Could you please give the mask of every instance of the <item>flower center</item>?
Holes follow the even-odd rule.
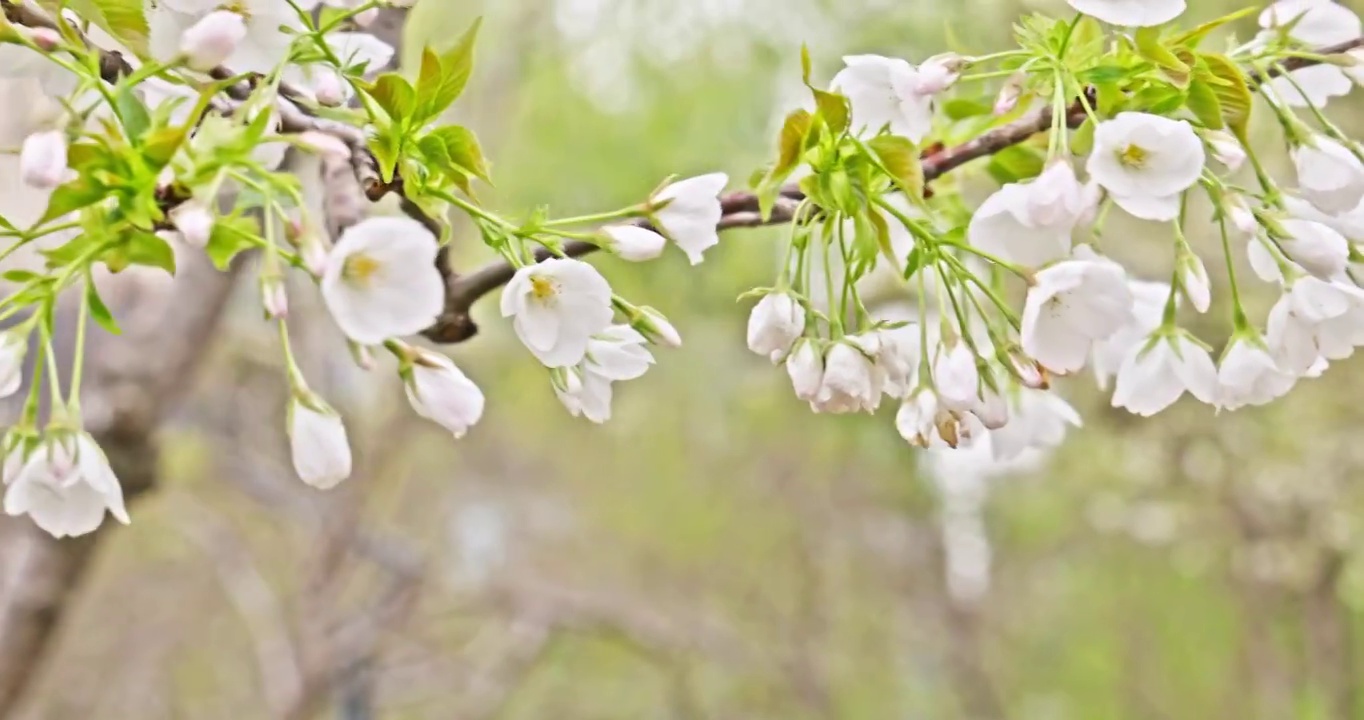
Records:
[[[1118,154],[1118,158],[1121,164],[1127,168],[1138,169],[1143,167],[1148,159],[1149,153],[1146,149],[1134,144],[1130,144]]]
[[[244,20],[250,20],[251,16],[249,4],[251,3],[246,0],[229,0],[220,5],[220,9],[232,12],[242,16]]]
[[[346,259],[341,273],[346,280],[354,284],[362,286],[368,285],[372,277],[381,270],[382,264],[377,260],[367,255],[357,254]]]
[[[558,293],[558,285],[552,279],[540,276],[532,276],[530,280],[531,284],[531,295],[536,299],[542,301],[546,301],[555,297]]]

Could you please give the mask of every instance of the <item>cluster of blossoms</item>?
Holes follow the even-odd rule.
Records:
[[[1187,394],[1225,410],[1269,401],[1364,343],[1364,291],[1352,275],[1364,229],[1364,154],[1323,114],[1323,105],[1361,77],[1352,55],[1319,51],[1359,39],[1359,18],[1331,0],[1282,0],[1263,11],[1260,36],[1217,53],[1201,46],[1226,19],[1183,32],[1164,26],[1185,11],[1185,1],[1070,0],[1079,14],[1067,22],[1032,16],[1019,25],[1019,48],[984,57],[936,56],[919,65],[874,55],[850,56],[827,90],[809,84],[814,104],[785,119],[778,161],[757,179],[753,199],[765,218],[779,205],[791,219],[785,260],[773,287],[756,290],[747,345],[787,370],[797,396],[819,413],[873,412],[888,398],[900,404],[895,425],[910,443],[929,448],[988,448],[1000,461],[1058,444],[1080,417],[1051,388],[1052,379],[1092,367],[1119,407],[1150,416]],[[3,438],[4,507],[60,537],[92,532],[108,513],[127,523],[121,488],[103,452],[81,425],[80,380],[87,323],[119,331],[95,284],[93,269],[146,265],[173,272],[178,251],[198,251],[223,268],[247,250],[255,258],[262,310],[278,326],[291,395],[286,414],[294,467],[308,485],[330,489],[351,475],[351,454],[343,420],[307,383],[290,350],[286,272],[309,276],[361,366],[374,367],[374,349],[388,350],[414,410],[460,438],[484,415],[484,393],[449,358],[405,340],[441,326],[457,288],[441,249],[454,233],[445,216],[459,210],[508,267],[500,308],[570,414],[600,423],[610,418],[614,383],[639,378],[655,362],[650,345],[678,347],[681,337],[660,311],[623,299],[581,254],[598,249],[632,262],[656,259],[672,244],[697,265],[725,225],[724,173],[668,181],[637,205],[579,217],[508,219],[477,204],[470,187],[489,172],[473,132],[440,120],[469,80],[477,23],[447,51],[425,50],[416,77],[380,70],[395,52],[363,29],[390,0],[156,0],[136,25],[90,24],[72,15],[1,0],[0,73],[37,81],[63,110],[37,119],[18,142],[18,173],[29,187],[48,194],[46,210],[30,223],[0,218],[1,259],[30,244],[42,248],[43,267],[5,272],[15,289],[0,302],[0,396],[19,392],[30,344],[38,346],[22,418]],[[1208,312],[1214,285],[1183,231],[1195,190],[1207,195],[1223,244],[1233,326],[1217,362],[1209,346],[1179,325],[1181,306]],[[401,192],[406,217],[370,217],[326,238],[308,187],[326,161],[351,167],[369,197]],[[1112,209],[1167,226],[1173,249],[1169,283],[1134,279],[1098,242]],[[1256,88],[1282,128],[1299,173],[1295,191],[1285,191],[1263,170],[1246,132]],[[1284,291],[1261,328],[1242,308],[1232,254],[1242,245],[1256,274]],[[936,180],[962,158],[996,151],[988,169],[1002,185],[972,213],[958,185]],[[63,389],[53,346],[57,298],[79,287],[82,299],[69,385]],[[890,277],[910,302],[889,309],[863,299],[868,283]],[[963,89],[1004,78],[994,102],[974,100]],[[1024,140],[1047,127],[1045,150]],[[1253,172],[1255,186],[1237,184],[1243,165]],[[48,394],[46,425],[38,427],[42,391]],[[279,171],[290,148],[297,151],[291,172]]]
[[[245,250],[255,254],[263,313],[278,324],[290,390],[286,421],[295,471],[309,486],[330,489],[352,474],[352,457],[343,419],[308,384],[291,353],[285,273],[295,270],[313,278],[332,317],[363,368],[373,367],[376,347],[391,352],[413,410],[460,438],[482,418],[484,393],[446,356],[404,341],[439,324],[449,291],[441,248],[452,231],[442,220],[452,208],[468,214],[488,244],[518,271],[506,285],[501,308],[531,353],[549,369],[553,389],[571,413],[602,423],[610,417],[612,383],[637,378],[654,362],[649,344],[679,346],[681,337],[661,313],[617,297],[595,267],[567,256],[567,243],[602,249],[634,262],[657,258],[670,240],[695,264],[717,240],[723,173],[667,183],[639,205],[586,217],[509,222],[472,202],[469,183],[488,172],[476,139],[466,128],[438,123],[469,77],[477,24],[447,52],[426,51],[416,82],[397,73],[375,74],[393,58],[394,49],[363,31],[382,7],[403,5],[392,0],[261,0],[225,4],[217,0],[162,0],[146,7],[146,36],[6,2],[0,56],[4,76],[36,81],[66,110],[40,119],[18,139],[18,171],[25,185],[48,196],[46,211],[26,228],[0,217],[6,258],[32,243],[46,261],[43,269],[11,269],[4,278],[19,287],[0,303],[0,397],[19,392],[31,342],[41,347],[21,420],[3,436],[5,507],[58,537],[88,533],[99,527],[106,512],[128,523],[120,484],[100,446],[82,427],[80,405],[81,360],[88,321],[117,333],[117,322],[99,297],[92,269],[142,264],[173,272],[177,253],[198,250],[223,269]],[[357,179],[368,193],[400,185],[412,217],[369,217],[349,226],[333,242],[319,232],[321,210],[307,200],[327,160],[357,166]],[[62,388],[53,348],[55,303],[64,290],[84,287],[70,387]],[[38,425],[43,388],[50,398],[45,426]],[[290,146],[301,152],[288,172],[280,171]]]
[[[781,158],[758,182],[758,192],[805,197],[791,236],[788,262],[751,312],[747,343],[754,352],[785,366],[797,396],[819,413],[875,412],[886,398],[899,404],[896,427],[911,445],[948,450],[971,448],[1001,463],[1056,444],[1080,417],[1050,389],[1053,379],[1091,367],[1101,388],[1112,387],[1112,406],[1150,417],[1187,395],[1223,411],[1267,403],[1364,344],[1364,283],[1356,241],[1364,241],[1364,152],[1323,113],[1324,102],[1364,80],[1361,20],[1332,0],[1281,0],[1262,10],[1255,39],[1219,52],[1202,48],[1208,34],[1231,17],[1183,33],[1163,27],[1186,11],[1185,1],[1070,0],[1079,14],[1072,22],[1027,17],[1017,30],[1021,49],[984,57],[936,56],[919,65],[880,56],[850,56],[826,89],[812,87],[813,106],[790,114],[782,130]],[[959,184],[938,183],[927,193],[924,176],[970,147],[936,150],[932,139],[1007,132],[1040,112],[1047,115],[1046,147],[1020,144],[992,158],[989,171],[1002,185],[971,211]],[[1231,330],[1218,351],[1180,324],[1182,311],[1209,312],[1215,287],[1184,231],[1207,211],[1222,242]],[[1121,254],[1116,231],[1103,232],[1114,211],[1162,225],[1171,250],[1168,283],[1134,277],[1104,247]],[[1247,135],[1249,115],[1261,102],[1279,122],[1296,168],[1296,188],[1284,189],[1267,174]],[[1253,322],[1241,304],[1235,258],[1244,252],[1259,279],[1280,285],[1283,295],[1262,322]],[[889,312],[860,297],[872,278],[895,278],[912,307]],[[988,78],[1008,78],[992,102],[978,102],[961,89]],[[1210,211],[1191,201],[1196,193],[1207,197]],[[795,175],[799,194],[783,183]]]

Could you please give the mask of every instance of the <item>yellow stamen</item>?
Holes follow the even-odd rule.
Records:
[[[557,285],[552,279],[539,276],[532,276],[530,281],[531,283],[531,294],[538,300],[545,301],[557,295],[558,291]]]
[[[1120,163],[1125,166],[1131,168],[1140,168],[1145,164],[1149,156],[1149,152],[1143,148],[1134,144],[1130,144],[1118,154]]]
[[[343,277],[350,282],[361,285],[367,284],[373,276],[377,274],[382,268],[382,264],[373,258],[363,254],[356,254],[346,259],[342,272]]]

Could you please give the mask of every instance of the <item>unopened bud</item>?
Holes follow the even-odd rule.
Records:
[[[318,103],[328,107],[336,107],[346,103],[347,95],[344,83],[338,74],[330,68],[322,67],[316,70],[316,76],[313,83],[313,91]]]
[[[38,48],[46,52],[50,52],[56,49],[61,43],[62,39],[60,34],[52,28],[40,27],[28,29],[28,37]]]
[[[1204,138],[1212,152],[1214,159],[1226,166],[1229,171],[1234,172],[1240,169],[1247,159],[1247,154],[1238,139],[1230,133],[1223,131],[1209,131],[1205,133]]]
[[[195,247],[205,247],[208,243],[211,236],[214,223],[214,217],[207,207],[197,201],[191,200],[180,205],[169,212],[168,218],[179,232],[186,243]]]
[[[682,346],[682,340],[676,328],[660,313],[654,309],[646,306],[639,308],[640,314],[633,319],[632,326],[651,342],[673,348],[678,348]]]
[[[35,188],[50,190],[64,182],[68,174],[67,141],[65,133],[59,129],[34,133],[28,136],[23,143],[20,156],[20,167],[21,177],[25,184]]]
[[[277,277],[263,277],[261,281],[261,289],[262,305],[268,319],[280,319],[286,317],[288,313],[288,301],[286,288],[281,278]]]
[[[919,68],[914,92],[925,96],[938,94],[952,87],[960,77],[961,71],[967,64],[967,60],[956,53],[947,53],[930,57]]]
[[[327,244],[312,224],[305,219],[301,221],[291,219],[285,225],[285,236],[287,241],[294,246],[308,271],[319,278],[325,271],[329,249]]]
[[[1026,355],[1019,349],[1009,350],[1007,356],[1008,366],[1019,383],[1025,387],[1044,390],[1049,388],[1050,384],[1047,371],[1038,361]]]
[[[247,35],[245,23],[241,15],[225,10],[218,10],[207,15],[184,32],[181,37],[180,50],[185,56],[188,65],[194,70],[207,71],[219,66],[227,61]]]
[[[1230,194],[1225,197],[1223,209],[1227,219],[1238,233],[1244,236],[1253,236],[1258,232],[1260,224],[1255,215],[1241,195]]]
[[[1008,114],[1016,108],[1021,98],[1026,77],[1024,73],[1015,73],[1008,80],[997,95],[993,108],[993,113],[997,116]]]

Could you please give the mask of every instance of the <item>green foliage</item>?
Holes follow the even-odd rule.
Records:
[[[487,165],[474,134],[461,126],[448,126],[427,132],[426,127],[446,112],[462,94],[472,73],[476,40],[481,24],[481,17],[463,34],[449,51],[440,54],[428,47],[423,51],[419,73],[415,85],[399,72],[384,73],[370,83],[361,83],[361,88],[385,117],[378,123],[372,138],[372,150],[379,163],[380,173],[386,182],[391,181],[405,157],[412,155],[414,161],[430,163],[437,174],[468,193],[470,176],[487,180]]]

